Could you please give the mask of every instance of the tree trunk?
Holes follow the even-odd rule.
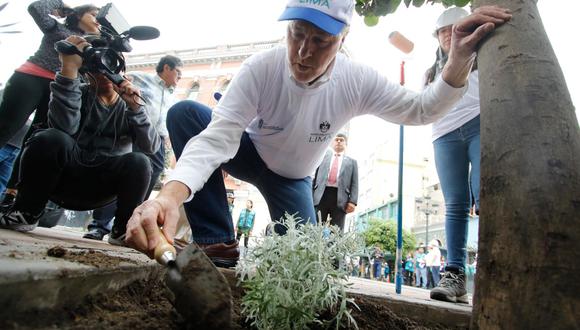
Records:
[[[580,130],[563,75],[542,24],[535,0],[474,0],[474,7],[493,4],[512,9],[513,17],[511,21],[498,29],[480,48],[478,60],[480,79],[481,113],[481,204],[477,274],[472,324],[472,328],[491,329],[577,329],[580,325]],[[562,11],[567,8],[554,2]],[[574,35],[571,31],[569,42],[573,42]],[[572,30],[576,22],[570,22]]]

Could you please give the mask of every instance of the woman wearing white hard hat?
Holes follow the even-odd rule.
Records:
[[[426,254],[425,260],[428,272],[431,276],[428,275],[428,282],[431,282],[433,287],[436,287],[440,281],[441,254],[439,247],[440,247],[440,243],[438,239],[434,239],[429,242],[427,256]]]
[[[456,302],[468,303],[465,281],[465,260],[469,211],[473,200],[478,210],[479,204],[480,157],[480,125],[479,88],[477,64],[475,63],[468,79],[469,86],[467,91],[462,98],[449,112],[446,116],[434,123],[432,137],[434,149],[436,167],[445,201],[446,211],[445,227],[447,239],[447,263],[444,274],[439,283],[431,292],[432,299]],[[436,23],[433,34],[439,41],[435,64],[426,72],[426,86],[441,74],[442,69],[446,62],[450,47],[453,24],[468,16],[468,12],[461,8],[454,7],[448,9],[441,14]]]

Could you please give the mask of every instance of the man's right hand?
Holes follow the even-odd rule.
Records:
[[[78,74],[78,70],[79,70],[83,63],[82,57],[76,54],[69,55],[65,54],[59,53],[59,57],[62,63],[61,74],[67,78],[76,79]],[[81,54],[85,47],[90,46],[90,44],[83,38],[79,36],[72,35],[64,40],[77,47]]]
[[[183,184],[177,181],[173,181],[165,185],[156,198],[151,200],[146,201],[136,208],[133,213],[127,224],[127,232],[125,241],[130,246],[146,254],[153,259],[154,250],[160,242],[159,231],[159,227],[162,227],[162,232],[169,244],[173,244],[173,239],[175,235],[177,223],[179,218],[179,207],[189,195],[189,189]]]

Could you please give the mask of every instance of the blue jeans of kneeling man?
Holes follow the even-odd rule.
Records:
[[[262,160],[248,134],[244,132],[241,137],[240,146],[236,155],[213,172],[209,179],[200,191],[194,193],[193,199],[183,205],[192,230],[193,239],[199,244],[211,244],[231,241],[235,239],[232,217],[228,208],[226,193],[221,168],[234,177],[254,185],[261,193],[267,203],[271,219],[278,220],[283,217],[285,213],[294,214],[302,218],[302,222],[316,223],[316,219],[312,197],[312,180],[309,176],[301,179],[291,179],[283,177],[271,171]],[[211,109],[205,105],[192,101],[181,101],[170,108],[167,117],[167,127],[175,155],[179,159],[187,142],[206,128],[211,120]],[[280,233],[284,232],[279,226],[274,229]]]

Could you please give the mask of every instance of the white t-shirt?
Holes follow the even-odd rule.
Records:
[[[425,260],[426,266],[431,267],[433,266],[440,267],[441,263],[441,253],[439,248],[437,247],[432,247],[434,248],[430,249],[425,258]]]
[[[260,156],[270,170],[284,177],[298,180],[312,174],[320,163],[333,138],[351,118],[365,114],[372,114],[394,123],[409,125],[424,125],[439,119],[461,98],[466,88],[453,88],[439,78],[421,93],[412,92],[388,80],[370,67],[350,61],[342,54],[338,54],[331,71],[326,74],[327,80],[311,87],[296,82],[291,76],[286,48],[282,46],[252,56],[245,61],[215,108],[208,128],[188,142],[169,180],[180,181],[189,187],[192,193],[201,189],[213,171],[219,166],[235,156],[244,130],[249,134]]]
[[[480,114],[479,91],[478,71],[476,70],[471,72],[468,81],[468,88],[466,93],[456,105],[441,119],[432,124],[432,142],[439,138],[462,126]]]

